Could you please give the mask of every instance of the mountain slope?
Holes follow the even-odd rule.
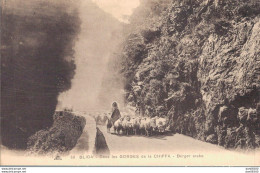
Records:
[[[145,14],[137,9],[133,16],[130,26],[131,30],[126,34],[124,43],[119,57],[123,65],[122,74],[125,80],[126,102],[136,108],[139,114],[149,116],[168,116],[172,130],[198,139],[227,147],[253,148],[260,146],[259,107],[259,66],[259,57],[260,3],[254,0],[248,1],[241,0],[237,1],[203,0],[170,1],[164,4],[157,0],[143,2],[139,8],[148,9]],[[143,24],[137,22],[142,20]]]

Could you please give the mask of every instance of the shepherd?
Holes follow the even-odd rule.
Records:
[[[115,101],[112,105],[112,110],[111,121],[114,126],[115,121],[117,121],[120,117],[121,119],[121,115],[120,112],[118,108],[118,106],[116,102]]]

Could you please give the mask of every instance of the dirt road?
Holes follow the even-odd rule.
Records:
[[[234,165],[233,163],[237,163],[235,165],[250,165],[253,163],[260,162],[255,159],[260,152],[259,151],[255,152],[250,152],[244,153],[237,151],[231,151],[219,146],[204,142],[184,135],[178,134],[147,137],[143,136],[129,136],[119,135],[113,134],[113,130],[111,129],[112,133],[107,133],[106,126],[99,126],[99,128],[103,133],[104,135],[111,154],[115,154],[130,155],[150,154],[153,158],[166,157],[173,157],[173,161],[175,164],[182,163],[182,164],[191,162],[202,165]]]
[[[83,130],[83,132],[78,141],[76,145],[70,152],[71,154],[75,154],[79,153],[84,154],[92,154],[92,152],[96,149],[94,149],[96,134],[96,123],[93,117],[91,117],[81,112],[77,113],[77,114],[85,117],[86,119],[86,124]]]

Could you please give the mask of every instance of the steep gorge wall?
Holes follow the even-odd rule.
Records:
[[[130,25],[131,31],[127,34],[122,51],[121,59],[123,67],[122,72],[125,80],[126,102],[136,108],[138,114],[149,116],[168,116],[173,131],[188,135],[198,139],[231,148],[254,148],[260,146],[259,107],[259,66],[260,48],[259,44],[260,18],[259,14],[260,4],[256,1],[230,1],[212,0],[170,1],[165,4],[155,1],[144,1],[134,14]],[[142,7],[146,11],[140,13]]]
[[[71,87],[71,80],[74,75],[75,66],[74,61],[74,41],[79,31],[80,22],[77,10],[77,4],[70,1],[56,1],[30,0],[22,2],[15,0],[1,2],[1,98],[1,143],[10,148],[26,149],[27,138],[32,135],[37,131],[51,126],[53,122],[53,115],[56,108],[58,95]]]
[[[252,148],[255,146],[259,146],[259,115],[257,115],[256,108],[259,101],[259,70],[260,65],[259,63],[260,49],[259,45],[260,37],[259,33],[260,29],[260,22],[259,17],[248,19],[242,19],[238,22],[227,22],[228,28],[227,32],[223,34],[212,33],[202,48],[202,52],[199,58],[199,66],[198,77],[201,84],[200,91],[202,95],[202,100],[206,107],[207,123],[206,133],[217,134],[218,144],[227,146],[228,147],[244,146]]]

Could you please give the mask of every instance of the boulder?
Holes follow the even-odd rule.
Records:
[[[206,141],[207,142],[214,144],[217,144],[218,140],[217,142],[217,136],[214,134],[210,134],[212,135],[207,136]]]

